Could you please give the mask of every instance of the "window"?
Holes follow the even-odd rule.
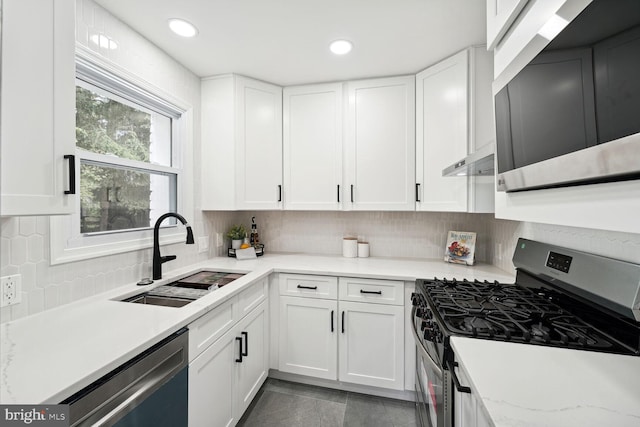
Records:
[[[186,134],[185,118],[188,108],[165,100],[172,98],[146,82],[141,82],[134,76],[114,73],[82,58],[77,58],[76,67],[76,174],[80,190],[76,200],[75,214],[69,216],[51,217],[51,264],[57,264],[147,248],[152,244],[152,229],[157,218],[169,211],[184,211],[185,207],[180,205],[180,194],[183,189],[181,163],[184,138]],[[163,224],[161,244],[184,241],[184,228],[167,219]]]
[[[172,118],[82,81],[78,80],[76,90],[76,143],[78,156],[80,160],[80,220],[78,226],[82,234],[127,230],[151,227],[159,216],[167,211],[176,210],[176,184],[178,172],[172,168]]]

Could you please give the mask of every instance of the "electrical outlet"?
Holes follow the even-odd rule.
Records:
[[[224,241],[222,233],[216,233],[216,247],[222,247],[224,243]]]
[[[3,307],[20,303],[21,301],[22,286],[21,285],[21,274],[6,276],[0,279],[1,286],[0,287],[0,307]]]
[[[208,236],[198,237],[198,253],[207,252],[209,248],[209,238]]]

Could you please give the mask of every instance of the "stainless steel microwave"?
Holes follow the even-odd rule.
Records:
[[[507,192],[640,179],[640,0],[594,0],[573,20],[526,66],[495,95],[497,173],[496,178],[498,190]]]

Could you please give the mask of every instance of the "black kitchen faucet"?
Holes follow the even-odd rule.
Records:
[[[186,240],[186,244],[194,244],[194,239],[192,230],[184,217],[177,213],[170,212],[164,214],[158,218],[155,224],[154,229],[153,265],[153,280],[157,280],[162,278],[162,263],[176,259],[176,255],[161,256],[159,245],[159,228],[162,221],[169,217],[176,217],[182,224],[186,226],[187,235]]]

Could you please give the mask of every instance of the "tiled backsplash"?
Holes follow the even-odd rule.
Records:
[[[521,237],[596,254],[634,263],[640,264],[640,234],[627,233],[543,224],[503,220],[493,220],[490,232],[493,237],[495,254],[492,263],[503,270],[513,270],[513,265],[511,261],[518,237]]]
[[[491,234],[493,215],[486,214],[407,212],[325,212],[293,211],[263,211],[259,212],[237,212],[232,221],[244,224],[249,231],[251,217],[255,216],[261,241],[265,246],[266,252],[290,252],[337,255],[342,254],[342,237],[351,236],[370,242],[370,256],[387,257],[436,258],[443,256],[448,230],[473,231],[477,233],[477,245],[476,258],[480,261],[490,261],[492,255]],[[207,213],[208,218],[214,218],[218,213]]]
[[[497,266],[508,271],[513,269],[511,259],[518,237],[524,237],[633,262],[640,263],[640,235],[502,220],[496,220],[489,214],[390,212],[315,212],[262,211],[258,212],[206,212],[203,221],[193,223],[196,236],[210,236],[210,253],[197,254],[197,247],[178,244],[163,248],[163,253],[177,254],[178,259],[164,265],[165,273],[211,256],[225,256],[227,242],[220,248],[215,248],[215,233],[225,233],[234,223],[241,223],[248,227],[255,216],[261,241],[266,245],[267,253],[280,252],[293,252],[340,255],[342,250],[341,240],[344,235],[360,236],[371,243],[371,256],[385,257],[438,258],[443,256],[447,230],[477,231],[478,235],[477,259]],[[114,288],[150,275],[151,267],[151,249],[50,267],[48,243],[49,221],[47,217],[1,218],[1,250],[0,275],[23,274],[23,303],[0,310],[0,322],[6,322]]]

